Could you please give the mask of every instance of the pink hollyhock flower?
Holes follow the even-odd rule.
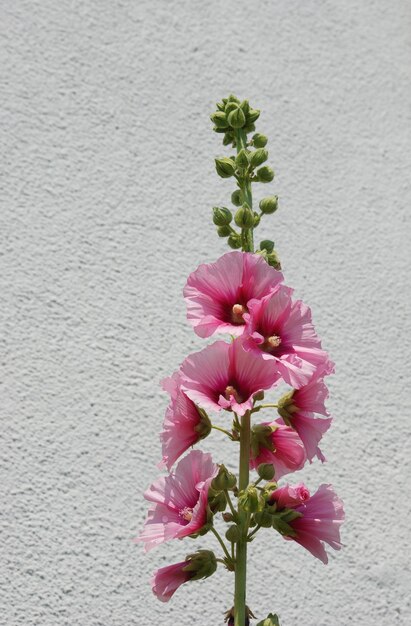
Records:
[[[270,500],[270,504],[277,503],[278,510],[289,508],[293,508],[307,501],[310,497],[310,493],[306,486],[302,483],[292,486],[288,484],[272,492]]]
[[[258,424],[252,428],[251,441],[250,466],[253,470],[263,463],[270,463],[274,466],[275,472],[275,480],[279,480],[282,476],[300,469],[304,466],[306,460],[306,456],[303,444],[297,433],[291,428],[277,422]]]
[[[183,292],[187,303],[187,316],[197,335],[204,338],[210,336],[216,332],[226,332],[238,337],[243,333],[245,322],[243,316],[248,310],[248,304],[251,299],[259,299],[269,294],[283,279],[282,273],[269,266],[260,255],[235,251],[224,254],[214,263],[200,265],[189,277]]]
[[[166,467],[170,470],[175,461],[190,447],[209,434],[211,425],[206,414],[197,408],[193,401],[189,399],[185,393],[181,390],[180,382],[180,373],[176,372],[170,377],[165,379],[162,384],[164,390],[171,394],[170,403],[166,411],[162,432],[160,436],[163,458],[158,467]]]
[[[187,562],[183,561],[172,565],[161,568],[154,573],[151,582],[152,590],[159,600],[163,602],[168,602],[175,592],[181,585],[190,580],[193,572],[183,571],[187,566]]]
[[[244,351],[241,337],[230,343],[219,341],[186,358],[181,367],[182,389],[191,400],[206,408],[210,408],[219,411],[223,408],[229,410],[231,409],[241,416],[248,410],[252,408],[254,395],[260,391],[271,388],[279,378],[279,373],[269,367],[259,354]]]
[[[178,463],[174,473],[165,477],[161,477],[145,492],[144,497],[153,504],[148,513],[144,528],[141,534],[136,540],[144,542],[147,551],[159,544],[174,538],[180,538],[197,533],[207,523],[208,505],[208,492],[211,481],[218,471],[218,467],[212,462],[211,455],[194,449]]]
[[[285,536],[286,539],[293,540],[300,544],[327,565],[328,558],[324,545],[324,542],[336,550],[340,550],[342,546],[340,539],[340,527],[345,517],[342,501],[338,498],[331,485],[322,484],[315,494],[298,505],[286,506],[301,514],[297,519],[287,522],[296,534],[295,536]],[[289,490],[296,489],[288,486]]]
[[[292,289],[280,284],[275,291],[259,300],[255,300],[248,303],[249,312],[244,315],[246,326],[245,333],[248,339],[245,343],[245,349],[261,351],[264,359],[273,360],[284,381],[294,387],[299,388],[307,383],[319,365],[326,360],[327,355],[321,348],[321,343],[315,332],[311,319],[310,309],[301,301],[291,301]]]
[[[323,435],[330,427],[333,418],[316,418],[313,413],[318,413],[328,417],[329,414],[325,407],[325,401],[328,396],[328,390],[322,377],[331,373],[335,370],[332,362],[326,361],[318,367],[308,384],[303,387],[285,395],[279,402],[279,412],[283,419],[277,421],[280,423],[285,423],[295,429],[302,441],[304,445],[308,459],[311,463],[315,456],[323,462],[325,458],[318,445]]]

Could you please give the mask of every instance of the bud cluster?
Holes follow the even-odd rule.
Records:
[[[254,210],[252,204],[251,185],[256,182],[269,183],[274,179],[274,171],[265,163],[268,159],[267,137],[259,133],[255,133],[255,123],[259,117],[260,111],[251,107],[247,100],[240,101],[236,96],[232,95],[216,104],[217,109],[210,117],[214,125],[214,131],[223,134],[223,145],[236,148],[236,154],[226,157],[215,158],[216,173],[222,178],[235,178],[237,187],[230,197],[235,210],[231,210],[225,207],[213,207],[213,221],[217,228],[218,237],[226,238],[230,248],[254,252],[253,232],[263,216],[272,214],[278,209],[278,196],[270,196],[263,198],[259,203],[259,211]],[[272,241],[261,241],[258,252],[273,268],[280,269],[280,263]]]

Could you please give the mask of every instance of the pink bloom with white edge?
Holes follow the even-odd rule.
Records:
[[[169,470],[177,459],[187,450],[210,432],[211,426],[206,417],[200,413],[193,401],[189,399],[181,389],[180,372],[175,372],[171,377],[164,379],[162,383],[163,389],[170,394],[170,403],[166,411],[162,432],[160,436],[163,458],[158,467],[165,467]]]
[[[268,366],[259,354],[244,351],[242,338],[238,338],[230,343],[219,341],[186,358],[181,367],[181,385],[183,390],[192,401],[203,407],[219,411],[223,409],[232,410],[241,416],[253,406],[253,396],[260,391],[269,389],[275,385],[280,376],[278,372]]]
[[[278,480],[285,475],[301,469],[304,465],[306,460],[306,456],[303,444],[297,433],[291,428],[283,424],[275,422],[265,423],[256,426],[267,426],[272,428],[272,431],[267,438],[268,447],[261,442],[258,448],[258,453],[254,454],[253,447],[251,447],[250,462],[250,468],[255,469],[262,463],[270,463],[274,466],[275,472],[275,480]],[[252,429],[252,439],[256,430]]]
[[[265,359],[274,361],[284,381],[297,389],[305,385],[310,379],[318,366],[327,359],[327,354],[321,348],[321,343],[315,332],[311,319],[311,311],[301,300],[293,301],[291,297],[293,290],[287,286],[279,285],[275,291],[259,300],[255,300],[248,303],[249,312],[244,315],[246,322],[245,333],[248,339],[244,342],[246,349],[260,351]]]
[[[192,573],[183,570],[187,567],[187,562],[183,561],[172,565],[161,568],[155,572],[151,580],[152,591],[161,602],[168,602],[175,592],[181,585],[190,580]]]
[[[144,494],[145,499],[153,503],[149,510],[143,531],[136,540],[144,542],[146,551],[170,539],[181,538],[198,532],[207,522],[208,492],[211,481],[218,471],[218,467],[212,461],[211,455],[194,449],[178,463],[174,473],[164,477],[160,477]]]
[[[296,506],[292,505],[285,508],[291,508],[300,513],[301,517],[288,522],[297,536],[284,538],[295,541],[312,553],[315,557],[321,560],[324,564],[328,564],[328,557],[323,543],[326,543],[335,550],[340,550],[342,546],[340,539],[340,527],[344,520],[345,516],[343,506],[343,502],[338,498],[331,485],[323,484],[319,488],[315,494]],[[293,487],[288,487],[289,490],[293,490]]]
[[[318,445],[323,435],[329,428],[333,418],[327,418],[327,419],[315,417],[315,412],[328,417],[329,414],[325,407],[325,401],[328,396],[328,390],[324,382],[323,377],[334,372],[334,364],[330,361],[326,361],[319,366],[307,385],[299,389],[295,390],[291,394],[287,394],[279,401],[280,407],[279,412],[282,416],[284,420],[278,420],[279,423],[287,423],[295,429],[303,442],[306,452],[310,464],[315,456],[324,463],[325,458]]]
[[[204,338],[212,335],[216,332],[225,332],[238,337],[243,333],[245,321],[243,316],[248,310],[248,304],[251,299],[260,299],[270,293],[283,279],[282,273],[269,266],[263,258],[259,255],[237,251],[233,251],[225,254],[213,263],[200,265],[188,278],[184,291],[184,295],[187,305],[187,316],[197,335]]]

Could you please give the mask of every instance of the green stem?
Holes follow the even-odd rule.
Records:
[[[238,516],[236,511],[234,507],[230,496],[228,490],[225,490],[224,492],[226,496],[227,501],[230,509],[233,516],[233,521],[237,521],[238,520]]]
[[[263,404],[253,408],[250,413],[254,413],[260,411],[261,409],[268,408],[278,408],[278,404]]]
[[[246,612],[246,575],[247,553],[247,538],[249,517],[246,512],[241,510],[239,506],[238,511],[239,523],[241,531],[241,537],[237,544],[236,549],[235,586],[234,602],[235,626],[245,626]],[[250,433],[250,413],[248,410],[244,415],[241,420],[240,456],[239,469],[239,491],[246,489],[249,482]]]
[[[244,178],[240,181],[241,189],[243,193],[245,201],[252,210],[252,199],[251,182],[247,173]],[[242,232],[243,251],[254,252],[253,228],[245,229],[243,227]],[[247,145],[247,136],[243,129],[238,129],[236,132],[236,141],[237,153],[239,153],[241,149],[246,149]]]
[[[261,527],[260,525],[257,525],[253,531],[248,535],[248,539],[249,539],[254,536]]]
[[[211,530],[216,537],[220,544],[223,550],[225,555],[228,559],[230,561],[231,561],[231,557],[224,543],[224,542],[219,534],[215,529],[214,527],[211,527]]]
[[[211,425],[211,428],[215,430],[219,431],[225,434],[231,439],[232,439],[232,434],[228,431],[220,427],[213,425]]]

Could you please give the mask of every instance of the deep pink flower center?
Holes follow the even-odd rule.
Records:
[[[238,404],[242,403],[244,400],[243,398],[236,389],[233,385],[227,385],[226,389],[225,390],[224,395],[227,400],[230,400],[230,397],[233,396]]]
[[[193,513],[193,509],[189,507],[185,507],[182,509],[180,509],[179,514],[180,517],[187,522],[190,522],[192,519]]]
[[[242,304],[238,303],[237,303],[232,306],[231,311],[231,322],[236,325],[246,324],[245,323],[243,316],[244,314],[248,312],[248,310],[246,306]]]

